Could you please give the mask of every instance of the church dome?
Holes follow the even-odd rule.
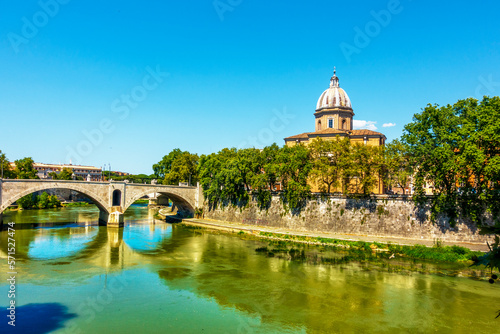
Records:
[[[352,109],[351,102],[347,94],[343,89],[339,87],[339,80],[336,75],[336,71],[334,69],[334,74],[331,79],[329,89],[325,90],[318,100],[316,110],[327,108],[335,108],[340,107]]]

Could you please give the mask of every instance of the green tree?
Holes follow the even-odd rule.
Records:
[[[397,139],[395,139],[386,145],[383,151],[384,163],[384,169],[383,173],[385,182],[388,186],[401,188],[404,195],[405,193],[405,189],[409,182],[412,175],[412,166],[409,155],[407,151],[407,147]]]
[[[199,158],[197,154],[192,154],[186,151],[185,151],[175,157],[171,163],[169,171],[165,174],[164,179],[164,184],[177,184],[180,182],[191,182],[191,184],[196,183],[198,178],[197,170],[197,166]]]
[[[349,138],[346,137],[342,139],[338,136],[337,136],[336,140],[324,140],[320,138],[314,139],[309,146],[313,162],[313,166],[311,172],[311,177],[319,186],[320,191],[323,192],[330,193],[332,189],[339,187],[345,171],[348,166],[349,161],[350,143]]]
[[[279,146],[275,143],[264,148],[255,158],[254,174],[252,178],[252,193],[260,209],[267,209],[270,207],[272,199],[272,191],[274,191],[278,181],[279,171],[279,164],[277,160],[280,150]]]
[[[56,195],[51,195],[50,194],[48,203],[47,203],[49,208],[53,208],[60,207],[62,206],[61,202],[57,197]]]
[[[234,148],[230,149],[225,149],[220,152],[220,159],[222,164],[222,168],[217,175],[222,185],[221,194],[222,199],[229,202],[234,205],[245,205],[249,199],[248,188],[248,182],[246,179],[246,175],[245,166],[238,166],[241,162],[241,154],[239,155],[237,149]]]
[[[18,206],[23,209],[35,209],[33,208],[41,209],[61,207],[61,203],[55,195],[50,195],[44,191],[41,195],[34,196],[34,194],[30,194],[23,197],[18,200],[17,201]]]
[[[277,155],[278,157],[280,151],[280,147],[274,142],[272,145],[265,147],[262,151],[261,157],[262,161],[262,168],[264,173],[258,175],[264,175],[264,180],[268,185],[270,190],[274,190],[278,180],[279,172],[279,164],[277,160]]]
[[[18,179],[36,179],[38,178],[37,173],[33,166],[34,162],[32,158],[28,157],[26,158],[20,159],[15,161],[15,173]]]
[[[214,153],[208,155],[202,155],[200,158],[198,168],[198,173],[200,181],[204,194],[205,199],[207,200],[210,205],[216,206],[222,201],[221,195],[223,183],[219,174],[219,172],[223,164],[218,154]]]
[[[16,202],[20,209],[29,209],[34,207],[36,202],[34,199],[34,195],[33,194],[29,194],[17,200]]]
[[[54,172],[49,173],[49,175],[52,179],[57,180],[72,180],[73,170],[67,167],[64,167],[61,172],[58,173]]]
[[[379,179],[381,168],[381,147],[364,145],[359,143],[356,143],[351,146],[349,161],[346,165],[344,186],[345,192],[359,194],[368,195],[372,193]]]
[[[283,192],[281,197],[283,204],[287,206],[294,212],[299,212],[305,205],[308,198],[310,197],[311,191],[308,181],[309,174],[312,168],[310,150],[300,143],[291,147],[283,146],[278,155],[277,159],[279,166],[279,175],[283,188]]]
[[[246,149],[241,149],[237,151],[237,154],[233,161],[231,161],[231,165],[236,171],[238,173],[242,183],[248,192],[252,188],[257,176],[262,174],[263,162],[260,150],[253,148],[248,148]]]
[[[175,148],[177,149],[172,150],[169,154],[164,156],[161,161],[153,165],[153,169],[154,173],[158,179],[164,179],[165,175],[169,173],[172,167],[172,163],[173,163],[175,159],[183,153],[179,148]]]
[[[50,199],[50,195],[48,193],[44,192],[42,194],[37,196],[36,199],[36,205],[38,209],[43,209],[48,208]]]
[[[436,218],[437,213],[445,213],[451,220],[452,225],[461,214],[476,222],[483,221],[485,211],[492,215],[499,222],[500,203],[500,97],[484,97],[481,102],[472,98],[461,100],[454,104],[445,106],[429,105],[420,113],[414,115],[413,122],[405,126],[402,142],[408,146],[408,152],[412,158],[411,163],[416,167],[414,200],[421,205],[429,200],[424,192],[423,185],[428,182],[434,185],[434,197],[430,200],[432,218]]]
[[[9,162],[7,159],[5,154],[0,150],[0,168],[3,168],[3,178],[15,178],[15,174],[12,170]],[[1,174],[0,176],[1,178]]]
[[[230,149],[226,148],[216,153],[214,153],[207,156],[203,155],[200,159],[198,170],[200,182],[204,190],[204,194],[210,205],[215,206],[219,204],[227,202],[236,205],[244,204],[249,200],[249,196],[238,165],[238,151],[234,148]]]

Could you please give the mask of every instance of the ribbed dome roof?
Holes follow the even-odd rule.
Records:
[[[320,109],[327,108],[343,107],[352,108],[351,102],[347,94],[343,89],[339,87],[339,80],[336,75],[336,71],[334,71],[334,74],[331,79],[330,83],[330,87],[326,90],[323,93],[318,100],[316,110]]]

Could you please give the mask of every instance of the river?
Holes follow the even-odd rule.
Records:
[[[411,270],[393,271],[363,263],[326,264],[316,262],[291,260],[280,256],[270,257],[254,250],[267,246],[267,242],[164,223],[153,218],[153,213],[145,207],[134,206],[126,213],[124,229],[114,229],[87,224],[97,220],[98,210],[94,206],[4,213],[4,223],[15,221],[16,259],[16,328],[7,325],[9,279],[7,260],[8,230],[0,233],[0,270],[2,274],[0,285],[0,333],[291,333],[497,333],[500,320],[493,319],[500,308],[500,285],[468,278],[419,273]],[[297,246],[307,253],[335,257],[334,252],[311,246]],[[41,222],[67,224],[26,229],[20,227]]]

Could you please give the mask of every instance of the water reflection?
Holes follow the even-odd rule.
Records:
[[[86,227],[51,229],[40,229],[36,230],[37,233],[33,236],[33,240],[29,244],[28,253],[26,257],[30,259],[52,259],[64,257],[73,257],[84,248],[89,241],[97,235],[98,229],[94,227],[88,226]]]
[[[137,252],[148,253],[152,253],[156,254],[156,251],[162,248],[162,243],[164,240],[172,237],[172,225],[159,223],[157,224],[151,224],[135,226],[125,229],[124,238],[125,243],[133,250]]]
[[[493,301],[500,299],[500,287],[468,279],[436,276],[408,272],[404,274],[390,273],[366,264],[353,263],[338,265],[315,264],[269,257],[254,250],[265,242],[189,229],[148,219],[149,211],[142,209],[132,215],[123,230],[94,226],[24,230],[16,231],[17,250],[21,260],[18,266],[24,292],[21,303],[56,303],[69,306],[68,312],[78,316],[68,321],[85,332],[103,332],[111,322],[114,332],[185,332],[247,332],[324,333],[367,332],[399,333],[404,332],[494,332],[497,324],[493,318],[498,307]],[[106,302],[99,304],[91,321],[87,321],[88,300],[99,301],[99,296],[107,296]],[[126,283],[123,291],[114,293],[109,282],[118,281]],[[5,254],[6,230],[0,234],[0,247]],[[304,252],[317,252],[317,248],[304,246]],[[6,261],[1,261],[0,270],[6,272]]]
[[[22,230],[16,231],[16,257],[25,261],[48,260],[70,261],[81,260],[90,260],[104,267],[110,267],[131,257],[143,255],[155,255],[171,248],[167,241],[172,235],[172,225],[164,223],[132,225],[124,229],[110,228],[96,226],[74,227],[46,228],[31,230]],[[8,235],[5,231],[0,234],[0,248],[3,256],[6,256],[8,248]]]

